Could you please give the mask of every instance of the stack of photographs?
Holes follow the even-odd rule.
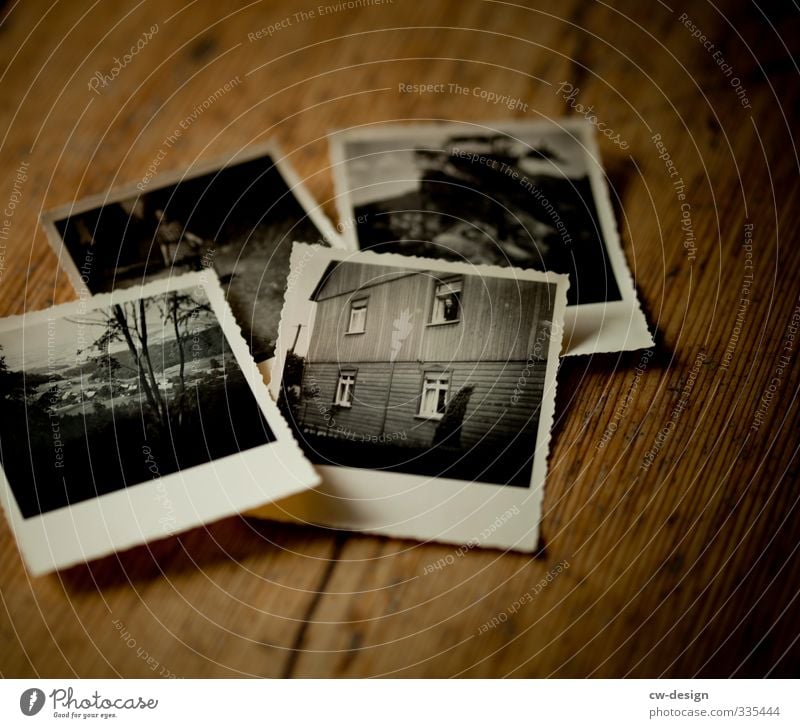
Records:
[[[274,144],[153,180],[147,179],[53,211],[42,218],[50,241],[81,299],[73,304],[0,321],[0,395],[5,405],[0,431],[1,499],[30,572],[43,574],[258,507],[264,517],[395,536],[524,551],[536,550],[554,407],[559,356],[632,349],[653,345],[621,248],[602,168],[588,124],[538,122],[494,125],[451,123],[356,129],[331,135],[331,149],[340,215],[340,238]]]

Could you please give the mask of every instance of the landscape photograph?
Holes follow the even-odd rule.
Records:
[[[39,515],[274,441],[274,436],[233,353],[203,288],[191,287],[127,301],[70,315],[51,315],[46,321],[0,332],[0,462],[24,519]]]

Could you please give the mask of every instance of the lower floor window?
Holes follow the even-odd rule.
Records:
[[[445,411],[448,399],[449,383],[449,375],[444,373],[426,373],[424,377],[419,415],[434,418],[441,418]]]
[[[350,407],[352,404],[355,381],[355,372],[346,372],[342,371],[339,375],[335,397],[334,404],[339,406]]]

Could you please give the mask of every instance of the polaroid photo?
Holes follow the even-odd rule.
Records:
[[[535,550],[554,410],[556,376],[569,281],[566,275],[367,252],[349,252],[298,244],[292,251],[290,276],[270,390],[308,457],[324,479],[319,488],[260,511],[260,515],[392,536],[527,551]]]
[[[77,292],[102,293],[211,266],[218,272],[230,305],[257,363],[273,356],[291,245],[294,240],[341,246],[340,237],[274,142],[244,150],[239,154],[192,165],[188,170],[145,175],[141,180],[46,212],[41,218],[50,243]]]
[[[563,354],[574,355],[638,349],[654,345],[620,243],[607,185],[592,127],[582,120],[491,123],[430,123],[356,128],[332,134],[329,138],[341,225],[349,248],[564,273],[570,277]]]
[[[320,482],[270,397],[212,269],[87,298],[47,310],[0,320],[0,450],[2,503],[30,573],[38,575],[164,537],[287,496]]]

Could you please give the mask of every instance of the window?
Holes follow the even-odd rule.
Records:
[[[340,372],[335,395],[334,404],[343,407],[351,407],[352,405],[355,380],[356,373],[352,371],[348,372]]]
[[[351,302],[349,322],[347,333],[349,334],[365,332],[367,305],[367,299],[362,299]]]
[[[419,415],[425,417],[440,419],[443,415],[447,406],[449,385],[449,374],[438,372],[436,373],[426,373],[424,376]]]
[[[460,321],[461,303],[462,278],[442,282],[436,285],[434,293],[434,299],[431,317],[431,324],[450,323]]]

